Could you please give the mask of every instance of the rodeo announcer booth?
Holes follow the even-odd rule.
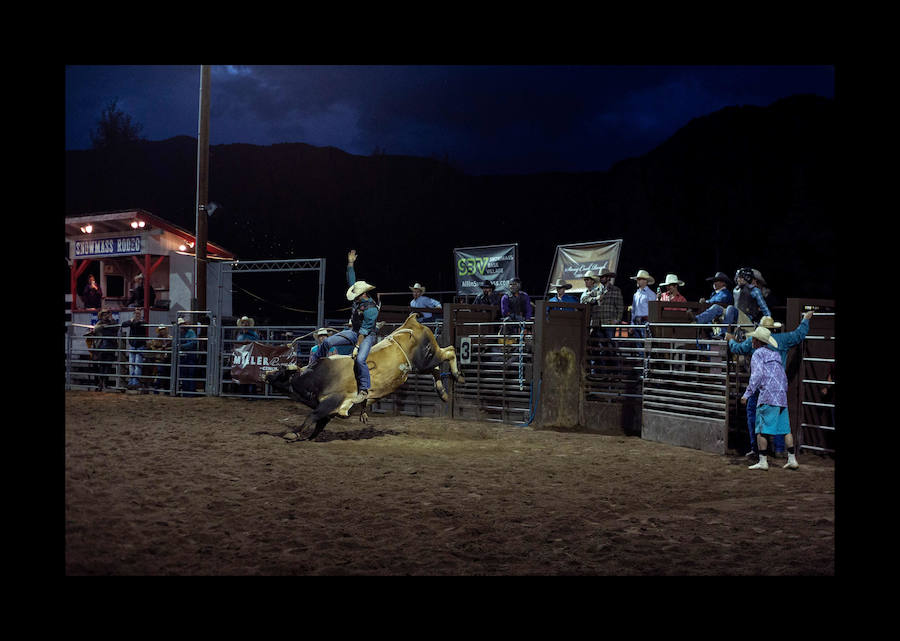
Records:
[[[349,345],[354,345],[351,357],[355,359],[355,373],[358,391],[353,403],[360,403],[366,400],[370,386],[370,375],[366,360],[369,353],[376,340],[376,325],[379,309],[376,303],[368,294],[375,286],[356,279],[354,264],[357,257],[355,249],[348,252],[347,279],[350,286],[345,297],[352,302],[351,321],[351,329],[344,330],[325,339],[319,349],[311,355],[309,363],[310,368],[320,358],[328,354],[331,348]]]

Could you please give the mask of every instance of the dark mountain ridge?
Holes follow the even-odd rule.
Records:
[[[209,198],[224,207],[209,219],[209,237],[245,260],[324,256],[328,260],[326,294],[329,312],[344,306],[346,252],[352,247],[359,251],[358,276],[377,285],[380,292],[405,291],[417,280],[433,291],[455,289],[452,248],[518,242],[523,289],[536,296],[543,296],[556,245],[623,238],[617,282],[629,300],[634,286],[628,277],[645,268],[660,281],[671,271],[687,283],[681,290],[691,301],[710,293],[705,278],[720,270],[730,274],[743,265],[760,269],[772,290],[770,303],[781,306],[787,296],[834,297],[834,234],[831,212],[835,198],[835,116],[833,100],[814,96],[793,96],[764,107],[729,107],[691,121],[652,152],[619,162],[606,172],[470,176],[439,159],[379,154],[356,156],[332,147],[316,147],[303,143],[214,145],[210,147]],[[66,151],[66,216],[139,207],[193,230],[196,187],[196,138],[182,136],[166,140],[135,143],[115,150]],[[268,283],[246,281],[239,284],[283,305],[305,308],[314,305],[315,289],[270,279]]]

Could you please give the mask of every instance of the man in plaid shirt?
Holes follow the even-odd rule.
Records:
[[[601,294],[597,301],[596,311],[601,325],[615,325],[620,324],[624,311],[623,297],[620,288],[610,283],[611,278],[615,277],[615,273],[605,267],[600,270],[599,278]],[[615,336],[615,328],[600,328],[600,333],[610,339]]]
[[[620,289],[609,282],[616,274],[604,266],[596,276],[599,283],[596,288],[592,289],[589,297],[582,296],[582,302],[593,303],[594,307],[591,311],[592,334],[596,337],[603,338],[603,349],[604,357],[601,361],[606,365],[612,365],[611,357],[615,355],[613,339],[616,332],[616,327],[602,327],[602,325],[617,325],[621,323],[624,307],[623,297]],[[594,276],[594,272],[590,271],[585,276]]]

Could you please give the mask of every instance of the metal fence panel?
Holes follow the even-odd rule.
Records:
[[[491,421],[515,424],[525,424],[531,421],[535,412],[533,381],[534,341],[534,321],[496,321],[498,322],[464,323],[459,324],[471,344],[469,363],[459,363],[459,368],[466,381],[466,385],[455,385],[453,393],[453,418]],[[456,347],[459,354],[460,335]]]

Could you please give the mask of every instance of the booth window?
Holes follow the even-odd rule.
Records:
[[[124,277],[120,275],[106,275],[106,290],[103,294],[107,297],[125,297],[124,284]]]

